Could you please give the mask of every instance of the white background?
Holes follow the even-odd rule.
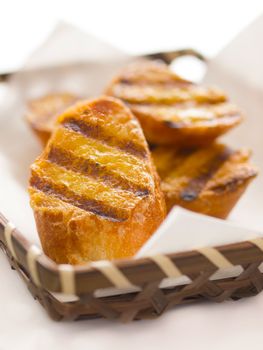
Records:
[[[41,41],[58,20],[67,20],[123,49],[132,52],[143,52],[181,47],[194,47],[209,55],[214,55],[231,39],[253,19],[261,14],[263,10],[263,0],[181,0],[125,0],[81,0],[37,0],[0,0],[0,41],[1,45],[0,70],[16,68]]]
[[[39,45],[58,20],[62,19],[70,21],[82,28],[130,52],[143,52],[184,47],[195,47],[209,56],[213,56],[244,27],[253,19],[263,12],[263,1],[221,1],[152,1],[109,1],[64,1],[0,1],[0,41],[1,45],[0,60],[0,71],[12,71],[21,65],[31,51]],[[179,349],[262,349],[263,295],[233,303],[195,305],[177,308],[155,321],[143,321],[125,325],[100,320],[75,323],[56,323],[49,320],[43,310],[31,297],[15,273],[10,270],[4,256],[0,253],[0,288],[4,295],[10,295],[8,300],[0,300],[0,350],[25,349],[110,349],[167,349],[171,347]]]

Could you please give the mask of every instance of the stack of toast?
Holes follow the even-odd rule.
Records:
[[[30,102],[28,106],[27,120],[44,146],[43,152],[32,165],[29,192],[39,234],[45,253],[58,263],[82,264],[91,260],[110,259],[132,257],[156,230],[172,207],[178,205],[197,212],[225,219],[258,171],[250,162],[250,150],[235,150],[215,140],[241,122],[244,117],[239,108],[230,102],[224,92],[217,88],[200,86],[185,80],[172,72],[167,65],[159,61],[141,61],[128,65],[106,88],[103,96],[90,100],[82,100],[78,97],[67,93],[50,94]]]

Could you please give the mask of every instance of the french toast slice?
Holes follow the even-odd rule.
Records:
[[[158,172],[161,178],[161,188],[164,193],[168,211],[174,206],[178,205],[190,210],[219,218],[226,218],[229,213],[245,190],[251,181],[257,174],[256,168],[249,163],[250,152],[246,150],[233,150],[223,144],[215,143],[207,147],[196,149],[180,150],[165,146],[158,146],[152,150],[152,155]]]
[[[91,260],[124,258],[133,256],[148,238],[153,234],[164,218],[166,213],[165,202],[160,188],[159,179],[155,168],[145,139],[139,123],[129,110],[121,101],[108,97],[103,97],[93,100],[80,102],[66,111],[58,118],[56,126],[49,141],[42,154],[32,165],[29,192],[39,235],[45,252],[49,257],[58,263],[82,264]]]
[[[141,61],[128,65],[110,84],[106,90],[106,94],[122,99],[124,101],[139,120],[143,129],[147,141],[152,144],[173,145],[183,147],[206,145],[213,142],[214,139],[223,134],[241,122],[242,118],[242,114],[238,108],[229,102],[227,97],[223,91],[213,87],[206,87],[192,83],[183,79],[171,71],[167,65],[158,61]]]
[[[66,93],[54,93],[42,96],[42,97],[32,100],[28,103],[26,115],[26,120],[44,147],[50,137],[54,127],[57,118],[63,111],[76,102],[79,98],[72,94],[64,92]]]

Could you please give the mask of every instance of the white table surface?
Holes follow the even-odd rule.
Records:
[[[155,1],[70,1],[0,1],[1,10],[0,33],[1,50],[0,71],[17,69],[29,54],[47,34],[58,19],[68,20],[128,51],[137,52],[160,50],[192,46],[209,55],[214,55],[245,26],[263,10],[262,1]],[[263,309],[263,294],[253,298],[221,304],[206,303],[176,308],[157,320],[136,322],[126,325],[101,320],[72,323],[57,323],[50,320],[38,303],[34,301],[17,274],[11,270],[4,255],[1,252],[0,257],[0,350],[82,349],[167,349],[171,347],[179,349],[261,349]]]

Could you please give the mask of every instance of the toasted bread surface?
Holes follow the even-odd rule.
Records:
[[[194,84],[181,78],[175,74],[163,63],[152,61],[142,61],[130,65],[123,70],[110,84],[106,90],[106,94],[122,99],[130,108],[139,120],[142,126],[145,136],[149,143],[158,144],[182,146],[200,146],[212,143],[214,139],[240,123],[242,119],[242,114],[238,108],[229,102],[227,97],[224,92],[219,89],[212,87],[206,87]]]
[[[53,134],[42,154],[31,167],[30,191],[31,205],[34,211],[37,226],[41,241],[46,254],[58,263],[81,264],[91,260],[110,259],[129,257],[133,256],[142,245],[152,234],[163,220],[166,212],[164,199],[159,184],[159,179],[152,161],[150,153],[142,131],[138,122],[126,107],[118,100],[107,97],[102,97],[94,100],[82,102],[69,109],[59,117]]]
[[[43,145],[45,145],[50,137],[55,125],[56,120],[59,115],[60,114],[71,105],[75,103],[79,98],[73,94],[67,93],[54,93],[52,94],[48,94],[36,99],[32,100],[28,103],[26,115],[26,119],[31,128],[37,136]]]
[[[223,144],[215,143],[207,147],[195,149],[180,150],[165,146],[156,147],[152,152],[153,158],[158,172],[161,178],[161,187],[164,193],[168,210],[170,210],[175,204],[200,213],[225,219],[253,178],[257,175],[257,171],[253,165],[249,163],[250,152],[246,150],[233,150]]]

